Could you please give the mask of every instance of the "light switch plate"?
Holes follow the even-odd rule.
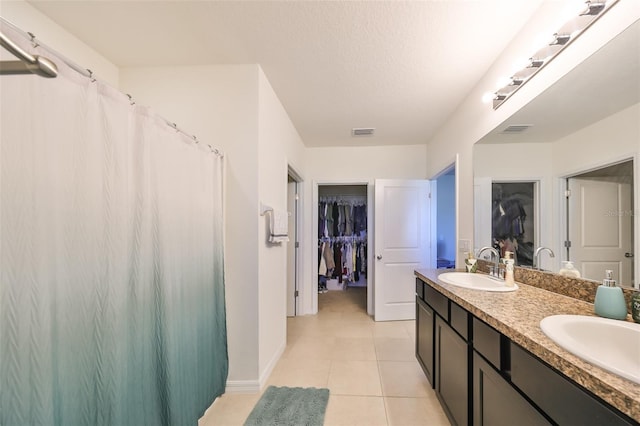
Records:
[[[459,251],[463,253],[466,252],[468,252],[470,247],[470,240],[464,239],[459,239],[458,242]]]

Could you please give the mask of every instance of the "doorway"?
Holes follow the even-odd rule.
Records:
[[[437,268],[455,268],[456,258],[456,184],[455,164],[435,179],[435,190],[431,191],[436,193],[436,212],[437,252],[436,256],[437,264]]]
[[[368,185],[318,185],[318,224],[317,229],[318,253],[318,271],[317,275],[318,301],[319,305],[327,301],[336,300],[351,289],[366,294],[368,290],[369,275],[368,250]]]
[[[300,245],[299,238],[299,220],[301,213],[300,202],[301,204],[301,179],[297,173],[289,166],[288,172],[287,185],[287,211],[290,212],[288,225],[290,241],[287,247],[287,317],[293,317],[298,315],[300,311],[299,301],[300,293],[300,262],[301,262],[299,250]]]

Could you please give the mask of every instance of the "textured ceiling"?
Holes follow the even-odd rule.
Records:
[[[334,1],[86,1],[32,1],[28,2],[120,67],[256,63],[260,64],[306,145],[313,146],[419,144],[426,143],[482,77],[496,58],[541,4],[542,0]],[[376,136],[363,138],[352,138],[350,132],[353,127],[375,127]]]

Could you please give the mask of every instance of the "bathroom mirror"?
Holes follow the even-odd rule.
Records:
[[[638,195],[638,168],[640,141],[640,22],[636,22],[484,137],[474,145],[474,178],[475,248],[492,244],[491,218],[492,210],[491,185],[495,182],[532,182],[535,187],[536,204],[530,239],[535,247],[548,247],[556,254],[552,259],[546,251],[540,254],[541,269],[558,272],[562,261],[571,260],[577,263],[585,278],[599,281],[604,277],[604,269],[613,269],[615,278],[624,286],[633,286],[638,280],[636,250],[639,246]],[[599,230],[605,245],[628,244],[617,261],[586,259],[570,239],[573,225],[582,230]],[[585,214],[575,213],[575,195],[584,193],[581,189],[567,191],[582,179],[591,182],[614,182],[628,186],[609,196],[597,191],[587,200],[580,201],[592,218],[585,220]],[[631,243],[619,242],[618,235],[629,233]],[[623,272],[624,265],[628,265],[628,273]],[[624,221],[622,228],[614,228]]]

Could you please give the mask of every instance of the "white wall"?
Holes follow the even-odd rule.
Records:
[[[426,150],[426,145],[410,145],[408,146],[379,146],[311,148],[306,150],[306,178],[304,188],[305,196],[304,219],[306,227],[303,231],[304,239],[310,243],[305,245],[305,272],[302,286],[300,306],[302,314],[312,314],[317,312],[317,274],[318,268],[317,251],[317,222],[318,218],[317,205],[317,185],[342,183],[361,184],[368,184],[370,197],[368,223],[369,232],[373,230],[372,202],[375,179],[426,179],[426,165],[424,161]],[[369,272],[371,270],[372,244],[368,245]]]
[[[495,90],[496,81],[511,69],[514,61],[522,56],[531,54],[533,43],[542,29],[547,27],[550,19],[554,17],[561,2],[545,2],[522,31],[510,44],[447,122],[428,143],[427,169],[429,177],[435,176],[449,165],[457,153],[460,157],[456,170],[459,188],[458,201],[458,239],[466,239],[473,240],[473,144],[581,62],[634,22],[640,18],[640,1],[622,1],[617,4],[551,62],[515,94],[496,110],[480,101],[484,92]],[[458,267],[462,265],[458,251]]]
[[[287,188],[288,166],[292,166],[304,179],[304,146],[301,139],[263,72],[259,68],[259,105],[258,180],[259,200],[275,209],[287,210]],[[258,323],[259,331],[259,374],[261,385],[265,382],[286,346],[286,326],[287,254],[287,245],[294,242],[273,245],[268,243],[269,215],[262,216],[256,215],[255,219],[258,223],[259,268],[258,273],[259,315]]]
[[[65,57],[83,68],[92,70],[96,78],[118,88],[119,72],[118,67],[53,21],[23,0],[2,1],[0,3],[0,16],[15,25],[20,29],[26,32],[30,32],[35,35],[37,40],[45,46],[53,49]]]
[[[640,153],[640,104],[636,104],[557,141],[553,145],[552,161],[554,174],[559,177],[564,177],[597,168],[626,159],[632,158]]]

